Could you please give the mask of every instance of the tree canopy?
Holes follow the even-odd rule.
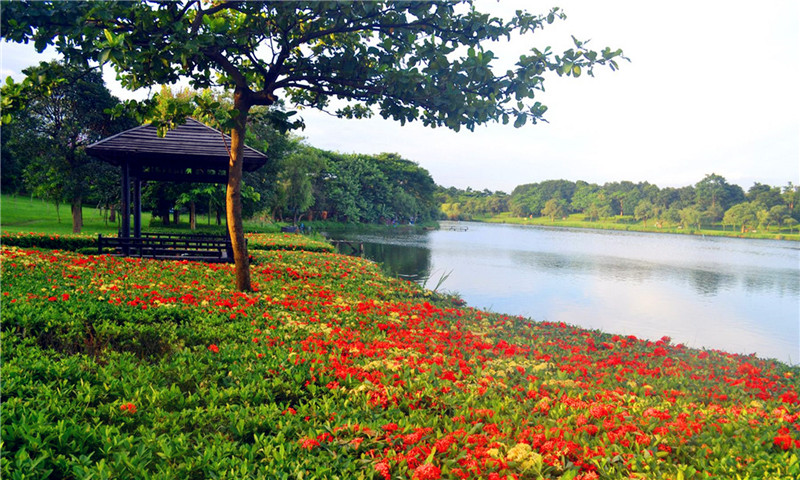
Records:
[[[249,109],[256,105],[271,105],[281,98],[293,106],[330,110],[345,118],[363,118],[376,114],[402,122],[421,121],[424,125],[458,130],[497,120],[519,126],[541,120],[547,108],[537,99],[547,73],[570,76],[591,75],[596,65],[608,65],[614,70],[623,52],[606,48],[598,52],[587,49],[585,42],[575,39],[575,47],[556,55],[550,48],[533,48],[510,69],[503,70],[492,66],[496,56],[486,47],[487,42],[510,38],[513,33],[528,35],[565,16],[558,8],[540,15],[519,11],[507,21],[475,10],[472,0],[432,2],[246,2],[177,1],[103,2],[3,2],[2,38],[17,42],[33,41],[39,51],[52,44],[68,58],[79,57],[113,65],[123,85],[130,88],[175,82],[186,76],[197,90],[216,85],[233,91],[233,108],[224,113],[219,123],[231,129],[231,161],[227,190],[228,222],[236,263],[238,289],[250,289],[248,261],[241,219],[242,153]]]
[[[89,157],[83,149],[91,143],[133,126],[131,118],[112,119],[106,111],[120,103],[106,88],[99,73],[85,65],[54,62],[41,62],[22,71],[31,79],[49,75],[60,80],[45,90],[27,89],[24,108],[3,113],[15,119],[12,131],[3,131],[3,176],[20,177],[9,183],[16,190],[23,186],[58,205],[63,202],[70,203],[72,211],[73,233],[80,233],[82,227],[81,204],[90,195],[101,200],[111,198],[118,190],[117,176],[111,167]]]

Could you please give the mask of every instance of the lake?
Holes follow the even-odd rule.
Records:
[[[800,244],[795,242],[595,230],[442,221],[439,231],[385,235],[350,234],[338,237],[364,242],[366,257],[383,264],[389,273],[423,284],[428,288],[457,293],[472,307],[544,321],[563,322],[586,328],[656,340],[665,335],[690,347],[715,349],[776,359],[794,365],[800,361]]]

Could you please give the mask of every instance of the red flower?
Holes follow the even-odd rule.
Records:
[[[774,445],[778,446],[784,450],[789,450],[793,448],[796,443],[800,446],[800,441],[795,441],[791,438],[789,429],[785,427],[779,429],[778,434],[774,437],[773,441]]]
[[[396,423],[390,423],[383,426],[382,429],[389,433],[397,431],[399,427]]]
[[[217,345],[216,344],[212,344],[208,346],[208,350],[214,353],[218,353],[219,351],[219,349]]]
[[[430,463],[426,463],[421,465],[414,470],[412,478],[415,480],[438,480],[441,476],[441,472],[440,468]]]
[[[390,469],[389,464],[385,461],[381,461],[375,465],[375,469],[385,480],[389,480],[390,478]]]
[[[319,445],[320,443],[316,440],[312,438],[306,437],[302,438],[299,443],[301,448],[303,448],[309,450],[313,449],[314,447]]]
[[[121,405],[120,406],[120,411],[124,413],[132,414],[136,414],[137,408],[133,403],[128,402]]]

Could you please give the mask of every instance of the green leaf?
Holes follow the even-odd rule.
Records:
[[[578,65],[574,65],[572,69],[572,73],[574,77],[579,77],[581,74],[581,67]]]
[[[427,457],[424,463],[431,463],[436,453],[436,447],[434,447],[431,451],[429,455]]]
[[[111,54],[111,49],[103,49],[98,57],[98,61],[102,64],[106,63],[109,59]]]

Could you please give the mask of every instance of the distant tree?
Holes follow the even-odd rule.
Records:
[[[784,202],[788,207],[789,213],[799,221],[800,221],[800,186],[793,185],[792,182],[788,182],[787,186],[783,187],[782,195]]]
[[[748,201],[762,205],[763,208],[767,210],[777,205],[786,204],[779,187],[773,187],[756,182],[748,191],[746,197]]]
[[[595,195],[599,189],[598,185],[585,183],[587,182],[578,181],[573,195],[571,200],[570,207],[573,211],[585,212],[595,199]]]
[[[314,203],[312,188],[312,177],[320,175],[324,165],[324,159],[319,156],[315,150],[307,147],[301,147],[285,158],[278,178],[282,187],[287,209],[292,215],[293,223],[297,224],[299,217],[305,213]]]
[[[800,223],[792,217],[786,217],[783,221],[784,225],[788,226],[790,230],[790,233],[793,232],[793,227],[799,223]]]
[[[676,225],[681,223],[681,218],[680,214],[681,208],[680,209],[677,202],[671,205],[668,209],[664,210],[661,216],[663,220]]]
[[[547,201],[544,207],[541,212],[542,216],[546,216],[550,217],[552,223],[556,217],[564,217],[566,214],[566,201],[560,198],[552,198]]]
[[[447,219],[454,220],[458,220],[462,214],[461,209],[461,205],[458,203],[445,203],[440,206],[442,212]]]
[[[640,199],[640,193],[635,183],[628,181],[623,181],[619,182],[610,182],[603,185],[603,191],[607,194],[611,201],[610,207],[621,216],[626,215],[633,215],[635,207],[638,203]]]
[[[751,202],[744,202],[735,205],[726,211],[723,218],[723,222],[734,226],[734,229],[737,225],[741,226],[741,233],[745,233],[748,228],[754,226],[758,220],[757,214],[758,210],[756,206]]]
[[[610,217],[614,214],[611,202],[611,200],[605,192],[601,191],[596,195],[595,199],[592,204],[600,218],[606,218]]]
[[[769,209],[766,220],[767,228],[774,224],[775,225],[779,226],[783,223],[785,219],[790,217],[789,208],[785,205],[776,205]]]
[[[688,228],[692,226],[697,227],[699,230],[701,226],[702,215],[701,211],[692,206],[681,209],[678,213],[680,217],[680,220],[684,227]]]
[[[704,223],[711,224],[717,221],[722,220],[724,213],[723,207],[719,203],[714,205],[709,205],[706,209],[701,211],[702,217]]]
[[[647,228],[647,220],[659,217],[658,216],[658,208],[649,200],[641,200],[637,205],[635,209],[634,215],[636,219],[643,221],[644,227]]]
[[[667,188],[660,189],[656,195],[656,198],[651,200],[654,204],[659,206],[662,212],[663,212],[670,208],[673,204],[677,204],[680,200],[680,193],[678,189],[670,187],[665,187]]]
[[[390,199],[386,202],[387,209],[386,216],[390,216],[399,220],[430,220],[436,217],[438,208],[433,198],[433,194],[436,190],[436,184],[428,171],[412,161],[403,158],[395,153],[381,153],[373,157],[375,164],[383,173],[390,185],[389,190]]]
[[[739,203],[745,200],[744,193],[740,186],[729,184],[724,177],[713,173],[706,175],[706,177],[695,185],[696,199],[696,204],[701,211],[708,211],[721,214],[732,205]],[[721,207],[721,210],[716,208],[717,206]]]

